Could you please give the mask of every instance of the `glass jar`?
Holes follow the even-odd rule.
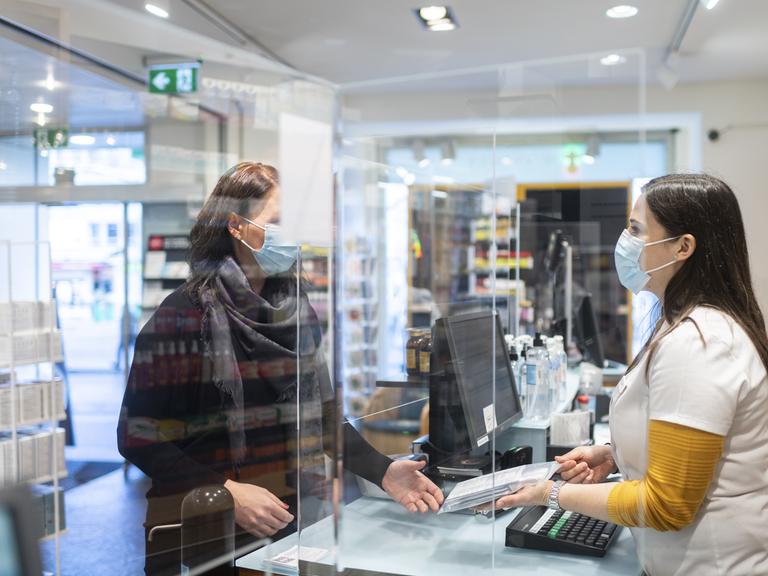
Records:
[[[420,371],[419,360],[420,362],[420,352],[421,342],[424,335],[423,329],[411,328],[408,331],[409,337],[406,343],[406,373],[409,375],[419,375]]]
[[[430,372],[430,359],[432,348],[432,339],[430,331],[425,333],[421,341],[419,356],[419,362],[420,374],[423,376],[429,376]]]

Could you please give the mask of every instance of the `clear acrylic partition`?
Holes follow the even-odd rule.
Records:
[[[67,332],[63,340],[83,349],[102,347],[105,339],[116,343],[108,353],[90,354],[103,365],[97,371],[69,370],[73,347],[64,346],[53,373],[41,363],[33,374],[9,369],[11,323],[0,331],[0,392],[5,394],[14,373],[20,389],[36,381],[54,382],[39,393],[55,395],[44,419],[2,423],[0,438],[8,461],[32,466],[26,432],[54,426],[57,445],[35,447],[40,470],[48,453],[62,474],[35,475],[3,465],[0,489],[19,484],[35,485],[37,511],[50,503],[50,526],[35,526],[50,535],[39,543],[45,572],[87,575],[119,563],[127,573],[142,573],[146,560],[153,566],[194,574],[290,535],[297,544],[300,530],[332,514],[333,495],[342,493],[334,482],[334,454],[340,450],[334,381],[333,170],[335,95],[332,87],[276,65],[263,69],[206,62],[199,69],[199,92],[186,97],[148,93],[145,73],[123,70],[14,26],[0,26],[0,265],[0,305],[5,323],[11,301],[49,301],[52,284],[62,297],[48,315],[33,314],[35,321],[94,317],[108,309],[115,333]],[[190,232],[220,176],[242,160],[276,167],[281,185],[280,208],[269,220],[281,224],[284,241],[301,246],[287,275],[271,278],[264,297],[270,301],[266,339],[236,359],[244,385],[244,403],[237,404],[213,366],[228,351],[210,349],[211,309],[179,289],[189,276]],[[255,497],[261,509],[277,499],[287,503],[291,520],[276,533],[274,520],[255,524],[271,530],[247,532],[240,503]],[[228,212],[259,218],[260,203],[229,202],[213,211],[214,231],[224,233]],[[241,484],[235,530],[229,498],[221,485]],[[27,327],[51,336],[34,349],[48,352],[62,333],[47,326]],[[276,543],[261,549],[260,561],[282,551]],[[252,314],[249,302],[236,302],[231,314]],[[91,510],[100,501],[119,502],[102,515]],[[66,470],[62,438],[55,426],[67,428]],[[58,500],[49,494],[59,481],[66,490]],[[335,534],[331,530],[321,546],[332,551]],[[94,445],[109,452],[94,455]],[[206,501],[214,507],[201,515]],[[193,507],[183,515],[183,501]]]
[[[599,54],[342,86],[343,139],[340,151],[337,200],[336,369],[347,426],[352,426],[379,452],[396,457],[428,454],[430,477],[448,494],[458,479],[520,461],[514,447],[531,446],[533,463],[544,462],[593,435],[590,417],[583,435],[564,435],[562,428],[552,431],[550,414],[578,410],[579,362],[628,362],[634,326],[630,294],[619,285],[613,267],[613,247],[628,219],[633,184],[667,172],[670,143],[666,134],[646,131],[643,52],[618,52],[616,67],[603,65]],[[570,557],[505,547],[506,528],[518,511],[503,514],[463,512],[413,514],[391,500],[378,484],[369,452],[344,451],[345,476],[336,568],[362,568],[392,574],[529,573],[558,574],[571,570]],[[511,346],[532,345],[536,331],[548,337],[538,396],[525,388],[525,361],[510,362]],[[628,533],[615,554],[583,568],[589,573],[632,573],[637,569]],[[612,110],[607,94],[617,94],[624,100]],[[585,409],[595,411],[594,395]]]

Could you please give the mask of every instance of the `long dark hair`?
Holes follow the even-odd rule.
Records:
[[[670,238],[690,234],[696,238],[695,250],[667,285],[661,305],[661,317],[642,352],[635,358],[629,369],[634,368],[645,353],[649,353],[649,360],[660,340],[684,321],[693,321],[689,316],[693,309],[702,306],[714,308],[726,314],[741,326],[753,343],[763,363],[768,371],[768,338],[763,315],[753,292],[746,238],[741,212],[735,195],[727,184],[712,176],[697,174],[673,174],[654,179],[646,184],[643,191],[648,208]],[[663,333],[659,333],[664,319],[669,326]]]
[[[278,171],[272,166],[255,162],[241,162],[230,169],[221,176],[214,189],[202,208],[190,234],[190,245],[189,260],[191,275],[187,287],[187,292],[195,301],[200,290],[215,273],[222,260],[226,257],[234,255],[232,237],[228,230],[228,219],[231,212],[240,215],[251,214],[258,209],[259,203],[263,205],[269,192],[279,184]]]

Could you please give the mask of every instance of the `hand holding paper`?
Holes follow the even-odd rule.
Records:
[[[549,479],[560,467],[559,463],[553,461],[549,462],[520,466],[470,479],[456,485],[444,502],[438,513],[451,512],[468,508],[476,508],[489,503],[502,496],[517,492],[523,492],[526,486],[535,485]]]

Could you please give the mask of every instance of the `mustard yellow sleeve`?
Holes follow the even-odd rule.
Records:
[[[657,420],[650,420],[648,434],[648,465],[645,477],[639,481],[627,481],[618,483],[608,495],[608,514],[613,523],[633,527],[647,527],[662,531],[678,531],[691,523],[705,496],[723,450],[724,437],[685,426]]]

